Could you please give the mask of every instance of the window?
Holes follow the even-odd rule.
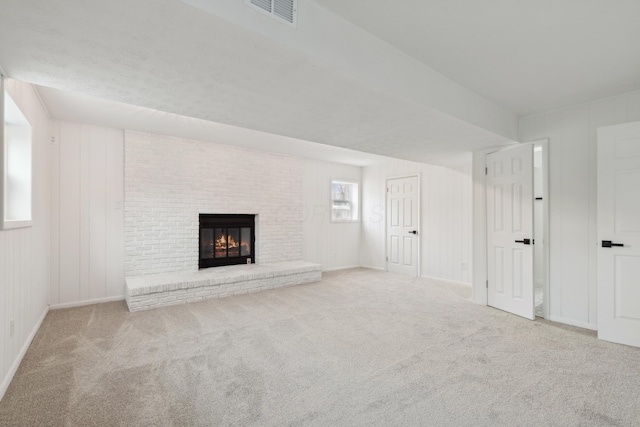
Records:
[[[3,196],[0,206],[0,228],[5,229],[30,226],[32,218],[31,212],[32,166],[32,127],[17,105],[4,88],[5,78],[0,78],[0,124],[1,128],[0,153],[2,157],[0,178]]]
[[[354,182],[340,181],[333,180],[331,184],[331,217],[332,221],[359,221],[359,184]]]

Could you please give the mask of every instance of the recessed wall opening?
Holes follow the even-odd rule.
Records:
[[[4,77],[0,77],[0,192],[2,196],[0,203],[0,229],[7,229],[31,226],[32,218],[32,208],[31,204],[32,184],[32,126],[4,87]]]
[[[537,317],[549,318],[549,294],[548,271],[548,205],[549,201],[547,184],[548,176],[547,166],[548,146],[548,140],[534,141],[533,164],[533,182],[534,200],[533,205],[534,239],[535,243],[534,248],[534,272],[533,270],[534,286],[535,313]]]
[[[486,269],[474,279],[474,295],[481,294],[478,284],[483,287],[487,305],[533,320],[537,317],[549,318],[550,297],[549,286],[549,249],[548,140],[539,140],[509,146],[477,154],[477,158],[482,162],[481,170],[478,163],[474,167],[474,177],[481,185],[483,204],[477,207],[484,210],[481,227],[484,235],[475,234],[486,247],[474,249],[474,258],[485,262]]]
[[[199,269],[205,268],[241,264],[255,263],[255,215],[237,214],[199,214]]]

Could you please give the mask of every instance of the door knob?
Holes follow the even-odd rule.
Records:
[[[407,233],[417,235],[418,231],[417,233],[417,230],[412,230]]]
[[[604,248],[619,247],[623,247],[624,245],[625,244],[619,243],[614,243],[611,241],[602,240],[602,247]]]
[[[522,243],[526,245],[530,245],[531,244],[531,240],[529,239],[524,239],[522,240],[515,240],[516,243]]]

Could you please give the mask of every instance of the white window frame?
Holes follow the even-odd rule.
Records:
[[[19,107],[5,89],[5,77],[0,74],[0,189],[2,189],[0,200],[0,229],[5,230],[32,226],[33,202],[32,198],[33,178],[33,127]],[[8,190],[9,180],[9,163],[8,148],[12,137],[21,138],[21,142],[27,144],[26,163],[22,168],[23,190],[25,194],[17,200],[9,200],[10,194]],[[17,122],[26,136],[9,136],[5,124],[8,114],[18,118]],[[20,210],[20,214],[13,218],[8,217],[12,211],[10,203],[18,203],[21,199],[23,204]],[[9,112],[4,106],[8,103],[13,111]]]
[[[330,186],[330,214],[331,222],[338,223],[353,223],[360,222],[361,202],[361,185],[359,181],[344,179],[331,179]],[[356,191],[356,195],[351,195],[349,200],[345,200],[345,202],[351,202],[353,208],[354,205],[357,212],[349,219],[334,219],[334,205],[336,201],[334,198],[334,189],[333,191],[334,184],[343,184],[353,186],[355,186]]]

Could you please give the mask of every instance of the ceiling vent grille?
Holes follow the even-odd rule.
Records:
[[[294,28],[297,26],[297,0],[245,0],[246,4],[257,10],[270,16]]]

